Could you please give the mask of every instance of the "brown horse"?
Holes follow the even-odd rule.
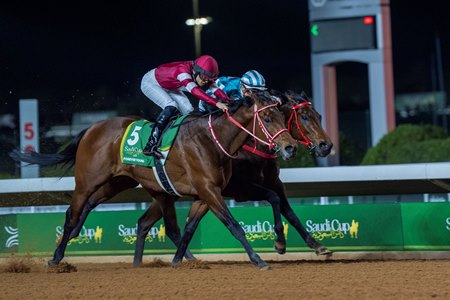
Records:
[[[266,145],[254,145],[253,141],[248,141],[245,148],[239,151],[237,159],[233,160],[232,167],[232,175],[227,186],[222,192],[223,196],[230,197],[239,202],[267,200],[273,208],[274,220],[274,228],[277,238],[274,246],[278,253],[284,254],[286,250],[286,243],[283,231],[281,213],[298,232],[310,248],[314,249],[317,255],[325,255],[332,254],[329,250],[314,239],[304,227],[292,209],[288,201],[283,184],[279,177],[279,165],[272,152]],[[272,91],[270,92],[280,99],[283,104],[280,108],[284,115],[290,134],[300,143],[306,146],[314,155],[323,157],[329,154],[333,145],[321,125],[321,117],[304,95],[290,91],[283,93]],[[157,202],[149,208],[139,220],[134,261],[134,266],[139,266],[142,261],[145,239],[150,228],[163,216]],[[187,227],[186,234],[193,234],[197,225],[208,210],[207,205],[198,199],[193,205],[188,218],[193,223],[192,228]],[[175,265],[181,261],[183,253],[183,248],[188,246],[182,243],[177,252],[173,261]],[[193,255],[186,249],[186,257],[190,259]],[[185,241],[189,241],[191,237],[187,236]]]
[[[288,159],[294,156],[296,151],[296,141],[287,133],[283,114],[275,107],[277,104],[266,94],[255,94],[250,98],[243,99],[233,115],[224,114],[207,123],[207,119],[188,116],[185,120],[185,124],[181,126],[165,165],[165,169],[174,187],[180,194],[202,200],[213,213],[218,217],[245,248],[252,262],[262,269],[268,265],[254,251],[246,239],[242,228],[230,213],[221,195],[231,176],[231,160],[229,156],[241,148],[252,131],[257,133],[254,137],[271,146],[276,145],[284,159]],[[161,208],[167,230],[171,232],[175,245],[179,245],[179,231],[175,216],[174,197],[166,194],[157,181],[151,168],[123,164],[120,159],[120,144],[127,126],[138,118],[119,117],[96,123],[76,137],[69,146],[59,153],[47,154],[14,151],[11,155],[14,160],[46,166],[64,163],[75,163],[75,188],[70,205],[67,211],[63,234],[54,254],[53,260],[48,261],[50,265],[57,264],[62,260],[69,239],[77,235],[89,212],[90,208],[109,199],[123,190],[134,187],[140,183],[152,196]]]

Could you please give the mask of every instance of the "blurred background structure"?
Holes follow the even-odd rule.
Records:
[[[0,12],[0,150],[0,177],[19,177],[17,169],[7,156],[7,152],[19,144],[19,100],[31,98],[39,101],[39,134],[41,152],[54,152],[80,130],[97,120],[115,115],[137,114],[147,118],[154,117],[159,109],[142,94],[140,88],[141,76],[151,68],[168,61],[193,59],[200,53],[213,55],[218,60],[222,75],[239,76],[249,69],[257,69],[266,77],[269,87],[282,90],[306,91],[320,110],[319,97],[313,87],[313,58],[316,54],[312,39],[318,30],[309,10],[344,5],[364,9],[364,5],[377,3],[390,7],[394,103],[395,124],[433,125],[443,130],[442,140],[447,138],[449,109],[447,93],[450,83],[448,14],[450,5],[445,1],[434,2],[429,5],[413,1],[359,0],[310,0],[273,2],[268,0],[254,1],[221,0],[207,1],[180,1],[169,0],[157,2],[139,1],[125,5],[112,3],[102,4],[76,2],[63,6],[46,6],[40,3],[23,4],[16,2],[6,3]],[[373,101],[385,101],[386,99],[370,100],[370,72],[366,64],[352,61],[340,61],[332,64],[336,75],[336,107],[339,132],[334,137],[340,146],[336,161],[341,165],[357,165],[361,163],[368,150],[375,146],[371,138],[373,128],[378,125],[369,111]],[[369,14],[376,26],[380,26],[380,16]],[[197,24],[203,15],[207,21],[215,20],[206,26],[202,23]],[[188,19],[194,19],[194,27],[186,26]],[[290,162],[283,166],[303,166]],[[446,157],[432,159],[446,161]],[[345,39],[352,40],[351,34]]]

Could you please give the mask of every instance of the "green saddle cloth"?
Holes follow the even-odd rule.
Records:
[[[127,128],[121,142],[120,155],[122,163],[150,167],[155,167],[155,156],[147,156],[142,153],[144,147],[145,147],[150,135],[154,123],[146,120],[139,120],[130,124]],[[162,135],[161,142],[158,148],[163,155],[165,157],[162,159],[164,163],[175,139],[182,122],[188,115],[184,115],[172,122]]]

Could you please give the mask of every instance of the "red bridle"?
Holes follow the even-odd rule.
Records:
[[[276,147],[276,143],[274,141],[277,137],[283,133],[289,131],[285,128],[281,129],[272,136],[263,123],[260,116],[259,117],[259,112],[272,107],[276,107],[279,103],[274,103],[258,109],[256,104],[254,105],[253,120],[253,132],[251,132],[245,128],[237,121],[232,117],[228,111],[226,111],[229,120],[245,132],[251,136],[257,141],[265,145],[269,146],[270,149],[274,149]],[[210,114],[208,123],[213,137],[216,142],[221,150],[228,156],[232,158],[236,158],[238,156],[233,156],[226,151],[220,143],[216,135],[212,126],[212,117]],[[267,141],[263,140],[256,136],[255,131],[256,133],[256,124],[257,122],[265,136]]]
[[[292,107],[293,110],[289,118],[288,123],[288,131],[291,135],[292,137],[291,124],[293,119],[295,119],[295,122],[297,129],[300,133],[303,139],[304,140],[297,139],[297,142],[302,144],[309,148],[310,150],[313,148],[313,144],[303,132],[300,126],[300,124],[298,118],[297,109],[305,105],[312,105],[312,103],[310,102],[302,102]]]

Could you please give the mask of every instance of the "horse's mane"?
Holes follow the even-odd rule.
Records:
[[[254,104],[254,99],[251,97],[245,97],[236,100],[232,100],[228,103],[229,108],[229,112],[232,116],[242,105],[249,107]],[[191,117],[198,118],[208,116],[211,114],[215,115],[215,117],[221,116],[224,113],[220,109],[201,111],[197,106],[190,114]],[[269,92],[265,91],[254,91],[253,93],[257,96],[259,100],[269,103],[273,103],[274,101]]]
[[[288,90],[285,92],[286,96],[289,96],[298,101],[298,103],[309,102],[310,102],[311,99],[307,96],[306,92],[302,91],[299,93],[295,92],[291,90]]]
[[[298,104],[301,103],[306,102],[310,102],[310,99],[304,91],[303,91],[299,93],[296,92],[291,90],[287,90],[286,92],[281,92],[277,90],[271,89],[270,94],[276,97],[281,100],[282,104],[283,105],[284,105],[293,100],[294,101]]]
[[[252,99],[248,97],[246,97],[239,99],[230,101],[229,106],[229,112],[231,115],[235,113],[242,105],[244,105],[248,107],[250,106],[253,100]]]

